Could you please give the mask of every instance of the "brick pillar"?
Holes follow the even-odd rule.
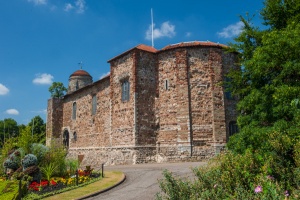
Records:
[[[225,112],[224,101],[223,86],[220,84],[223,80],[222,51],[221,49],[214,49],[210,51],[209,59],[211,74],[212,89],[213,111],[213,135],[212,146],[217,154],[224,146],[226,142],[226,133]]]
[[[178,133],[177,138],[177,142],[179,153],[188,153],[190,156],[192,152],[191,143],[191,126],[190,103],[189,80],[188,74],[189,72],[187,58],[187,51],[185,50],[180,50],[176,52],[176,87],[178,107],[177,115]]]
[[[61,137],[62,128],[63,120],[63,100],[59,98],[52,98],[48,100],[47,114],[46,131],[46,145],[49,146],[50,146],[53,141],[56,144],[62,144]]]

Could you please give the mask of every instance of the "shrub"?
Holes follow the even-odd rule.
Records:
[[[46,146],[42,144],[38,143],[33,143],[31,146],[31,153],[35,155],[37,157],[37,161],[38,165],[43,165],[44,162],[46,162],[45,159],[46,153],[49,152],[49,148]]]
[[[298,186],[293,186],[282,181],[281,177],[277,177],[272,174],[267,174],[273,170],[265,170],[268,168],[263,161],[262,155],[249,150],[244,154],[235,154],[231,152],[227,152],[219,155],[210,161],[207,166],[192,169],[197,179],[194,181],[189,181],[174,177],[170,172],[164,171],[164,179],[160,181],[161,193],[157,194],[157,199],[263,199],[267,200],[272,199],[283,199],[287,196],[297,199],[299,196]],[[300,169],[292,171],[294,178],[299,185]],[[285,173],[286,169],[281,169]],[[269,163],[273,163],[270,160]]]
[[[44,161],[42,167],[49,165],[51,163],[53,163],[57,167],[53,175],[56,176],[66,176],[67,174],[67,172],[65,160],[67,152],[66,151],[63,147],[58,147],[54,145],[52,145],[47,153],[46,152],[45,159],[45,163]]]
[[[27,154],[23,159],[22,161],[22,165],[24,170],[29,167],[34,166],[38,165],[37,164],[37,157],[35,155],[31,154]]]
[[[21,165],[21,150],[17,150],[15,151],[8,156],[8,157],[3,164],[4,167],[6,168],[13,169],[14,171],[18,169]]]
[[[53,164],[55,163],[51,163],[46,166],[41,168],[41,170],[44,176],[48,182],[49,183],[51,178],[53,175],[57,167]]]
[[[66,159],[65,161],[66,167],[70,174],[70,175],[74,175],[79,166],[78,160],[76,159]]]

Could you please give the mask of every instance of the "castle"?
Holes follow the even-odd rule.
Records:
[[[100,80],[93,82],[92,78],[89,73],[81,69],[70,75],[67,94],[61,98],[52,98],[48,100],[46,137],[48,146],[51,142],[57,142],[64,145],[68,150],[68,156],[79,159],[83,165],[92,165],[99,166],[102,162],[107,165],[120,164],[132,164],[152,162],[163,162],[201,160],[212,157],[223,148],[229,136],[237,131],[235,106],[238,101],[231,97],[222,84],[231,68],[236,68],[237,53],[226,52],[226,46],[215,42],[186,42],[170,45],[158,50],[152,47],[144,45],[139,45],[109,60],[110,66],[110,74]]]

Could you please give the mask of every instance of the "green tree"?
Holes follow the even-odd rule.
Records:
[[[18,138],[17,139],[17,144],[16,146],[23,149],[25,153],[26,154],[32,153],[31,152],[31,148],[33,143],[37,143],[38,142],[38,138],[37,135],[33,135],[32,132],[32,130],[30,126],[26,126],[26,128],[22,129]]]
[[[230,137],[226,154],[218,156],[208,169],[195,169],[194,171],[198,179],[193,183],[172,178],[170,174],[165,174],[165,180],[161,183],[161,187],[166,196],[160,195],[160,199],[284,199],[287,194],[293,199],[299,199],[300,193],[300,85],[300,22],[300,0],[265,0],[261,15],[265,26],[263,30],[251,24],[251,20],[240,17],[245,26],[242,32],[235,40],[236,43],[232,44],[232,49],[239,52],[240,71],[236,70],[230,72],[229,77],[231,81],[227,83],[232,93],[240,99],[237,106],[238,114],[238,123],[240,132]],[[259,185],[264,191],[256,195],[253,189]]]
[[[11,118],[7,118],[3,120],[0,120],[0,137],[1,143],[0,141],[1,147],[5,140],[7,140],[9,138],[15,137],[19,135],[19,130],[17,122],[13,119]]]
[[[46,134],[46,124],[45,124],[43,119],[39,116],[35,116],[35,117],[31,119],[31,120],[28,124],[29,127],[31,128],[32,134],[37,135],[39,142],[40,143],[41,143],[45,144]]]
[[[64,96],[65,92],[67,92],[67,88],[62,84],[64,83],[58,82],[53,82],[51,86],[49,88],[49,92],[51,93],[51,97],[58,98],[62,98],[60,97]]]
[[[295,175],[292,171],[299,166],[295,165],[299,157],[294,154],[299,143],[300,130],[299,115],[300,115],[298,102],[300,98],[300,51],[299,47],[300,43],[300,27],[299,23],[300,1],[284,0],[265,0],[265,7],[261,13],[264,23],[268,27],[264,31],[249,25],[250,23],[242,18],[245,25],[244,30],[236,40],[237,43],[232,47],[240,52],[240,64],[244,67],[238,72],[233,70],[229,76],[232,80],[231,85],[232,92],[240,98],[237,108],[239,112],[238,123],[241,132],[231,137],[227,146],[231,150],[236,153],[243,154],[248,150],[260,158],[261,173],[272,174],[288,188],[296,182],[291,181]]]

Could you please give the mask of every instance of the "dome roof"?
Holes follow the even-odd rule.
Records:
[[[91,78],[91,75],[87,72],[84,70],[81,69],[74,72],[74,73],[70,75],[70,77],[75,76],[90,76]]]

